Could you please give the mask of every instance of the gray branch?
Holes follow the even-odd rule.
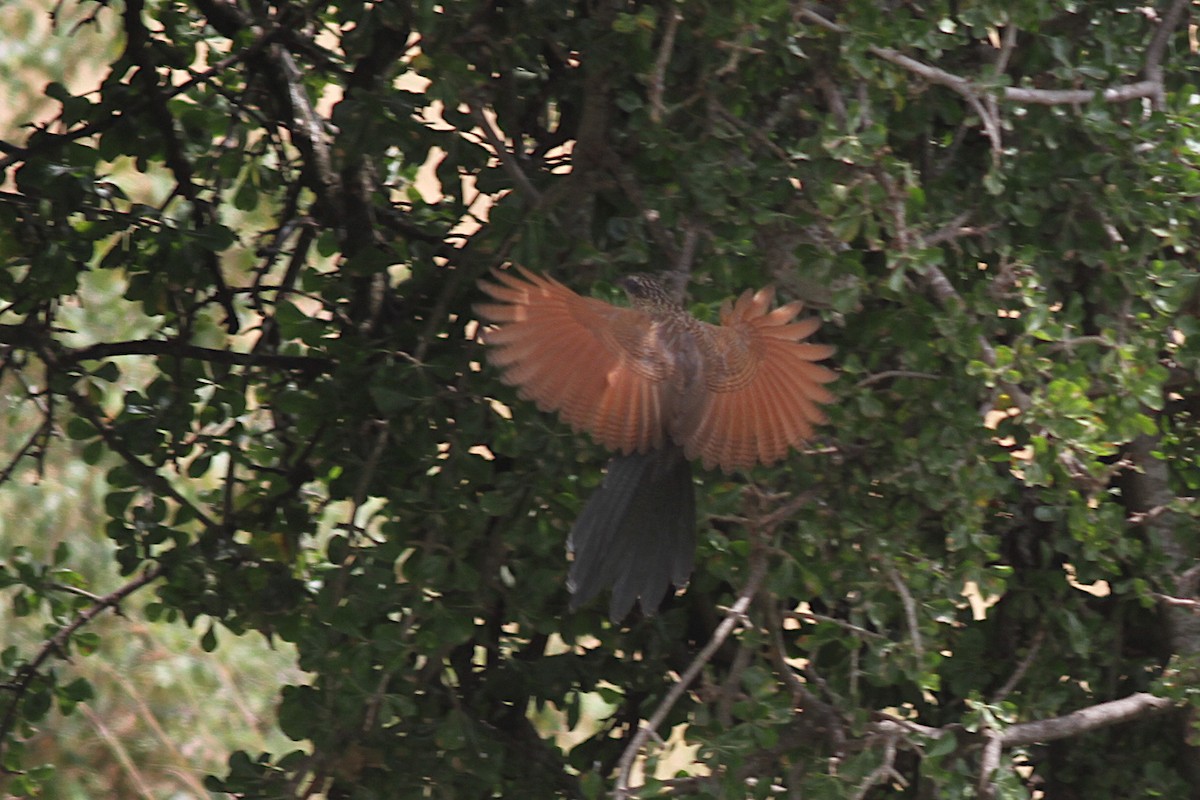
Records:
[[[1130,721],[1166,711],[1175,705],[1172,700],[1143,692],[1134,694],[1118,700],[1102,703],[1075,711],[1063,716],[1013,725],[1003,731],[1002,743],[1005,748],[1009,748],[1064,739],[1102,728]]]

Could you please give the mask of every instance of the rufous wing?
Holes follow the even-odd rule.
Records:
[[[521,397],[534,401],[541,410],[555,412],[576,431],[585,431],[606,448],[627,454],[659,448],[664,444],[670,362],[658,340],[659,327],[643,312],[580,296],[557,281],[518,267],[519,276],[512,270],[492,270],[493,281],[480,280],[479,287],[495,301],[474,306],[478,316],[494,326],[483,333],[490,363],[500,369],[503,381],[517,387]]]
[[[705,394],[701,401],[691,404],[676,434],[689,459],[700,459],[706,468],[718,466],[726,473],[758,463],[769,465],[783,458],[789,450],[812,436],[813,426],[826,420],[818,405],[831,402],[834,396],[823,386],[837,377],[831,370],[816,363],[833,355],[833,347],[803,342],[821,325],[817,318],[794,321],[803,306],[798,301],[770,311],[774,296],[773,288],[746,292],[734,304],[726,303],[721,312],[721,326],[703,325],[699,333]]]

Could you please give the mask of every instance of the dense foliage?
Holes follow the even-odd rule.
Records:
[[[0,585],[14,613],[46,619],[44,638],[0,651],[0,763],[11,794],[32,795],[54,778],[30,760],[24,742],[95,694],[71,666],[98,645],[90,623],[132,594],[154,596],[146,615],[193,624],[206,650],[224,647],[223,629],[292,644],[305,678],[278,686],[278,723],[295,748],[233,754],[208,789],[242,797],[595,796],[1031,797],[1186,795],[1200,778],[1193,713],[1200,666],[1196,510],[1200,345],[1195,254],[1200,225],[1194,32],[1183,0],[1138,7],[1112,3],[706,2],[342,3],[80,1],[87,25],[119,29],[121,45],[87,92],[52,83],[53,120],[7,135],[0,166],[9,184],[0,199],[0,371],[9,424],[25,431],[0,465],[0,493],[26,483],[58,452],[105,470],[104,524],[123,583],[103,596],[86,590],[70,536],[44,561],[5,541]],[[827,320],[818,338],[838,346],[838,403],[812,446],[776,468],[702,477],[698,567],[690,586],[654,616],[609,623],[603,603],[568,613],[564,533],[600,475],[605,453],[517,398],[484,363],[471,308],[487,269],[517,262],[609,299],[618,274],[668,268],[690,271],[693,311],[706,316],[730,293],[771,282]]]

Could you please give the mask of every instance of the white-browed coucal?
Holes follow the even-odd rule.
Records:
[[[610,617],[621,620],[639,598],[644,612],[654,613],[670,585],[683,586],[691,575],[695,546],[696,510],[690,461],[730,471],[775,462],[812,435],[812,426],[825,420],[818,405],[834,399],[824,386],[836,376],[818,363],[834,352],[830,346],[804,342],[821,324],[815,317],[795,322],[803,304],[795,302],[773,309],[774,289],[749,291],[723,305],[718,326],[691,317],[655,277],[638,274],[619,279],[631,305],[624,308],[577,294],[556,280],[519,268],[494,272],[478,286],[495,301],[476,305],[476,313],[493,326],[484,333],[490,361],[520,394],[618,454],[609,464],[602,486],[589,501],[571,530],[567,545],[574,555],[568,579],[574,609],[611,586]]]

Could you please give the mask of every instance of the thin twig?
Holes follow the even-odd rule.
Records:
[[[40,669],[53,653],[65,653],[71,636],[109,608],[117,608],[123,599],[162,576],[166,569],[160,564],[148,570],[139,577],[97,600],[95,604],[79,612],[71,622],[62,627],[43,643],[31,661],[20,669],[20,677],[8,687],[11,693],[7,709],[0,723],[0,743],[6,740],[15,720],[17,711],[25,695]]]
[[[887,570],[889,579],[899,594],[904,608],[912,642],[918,665],[924,664],[924,656],[923,645],[915,601],[911,593],[894,566],[889,565]]]
[[[78,587],[73,586],[56,582],[52,582],[45,585],[51,589],[64,592],[86,598],[94,603],[99,603],[103,602],[103,597],[87,591]],[[121,615],[121,611],[118,607],[113,609],[116,614]]]
[[[767,611],[771,637],[770,656],[781,678],[792,694],[794,704],[799,705],[813,696],[808,687],[797,676],[793,668],[787,661],[786,648],[779,622],[780,613],[771,606]]]
[[[961,213],[937,230],[932,233],[923,236],[921,241],[924,247],[930,247],[960,238],[971,236],[982,236],[992,231],[998,226],[994,224],[966,226],[966,222],[970,217],[970,211]]]
[[[863,388],[887,380],[898,378],[909,378],[929,380],[942,380],[943,376],[931,373],[908,370],[886,370],[869,376],[861,380],[855,384],[856,388]]]
[[[898,783],[903,787],[907,787],[908,782],[895,768],[895,759],[899,734],[890,732],[884,734],[884,750],[883,757],[880,763],[862,782],[852,797],[856,800],[863,800],[871,789],[890,780]]]
[[[1151,523],[1170,511],[1175,510],[1174,506],[1191,503],[1194,498],[1175,498],[1171,504],[1159,505],[1142,512],[1135,512],[1128,515],[1126,519],[1127,524],[1132,525],[1141,525]]]
[[[1085,345],[1095,345],[1103,347],[1111,347],[1115,346],[1107,337],[1099,335],[1085,335],[1062,340],[1051,344],[1046,347],[1047,351],[1052,353],[1062,351],[1072,352],[1075,347]]]
[[[1038,630],[1030,644],[1027,653],[1008,680],[994,695],[991,702],[995,704],[1000,703],[1010,694],[1020,682],[1035,659],[1046,636],[1046,629],[1043,627]]]
[[[854,634],[869,638],[883,639],[887,638],[879,633],[837,618],[810,612],[792,611],[782,612],[786,618],[798,621],[812,623],[827,623],[836,625]]]
[[[98,433],[109,449],[116,453],[135,474],[144,487],[157,495],[170,498],[180,505],[189,509],[193,517],[208,530],[214,530],[218,527],[215,521],[195,504],[186,498],[153,466],[146,463],[130,450],[126,443],[106,424],[99,411],[89,400],[79,393],[71,392],[65,396],[78,415],[84,418]],[[50,354],[44,353],[43,358],[54,358]],[[47,364],[53,365],[53,361],[48,361]]]
[[[49,437],[53,422],[51,418],[46,416],[23,445],[19,447],[8,463],[0,472],[0,486],[8,481],[26,455],[38,448],[40,442],[43,449]]]
[[[124,104],[101,119],[88,122],[68,131],[39,138],[36,147],[5,147],[6,157],[0,160],[0,174],[14,164],[25,161],[49,148],[81,139],[100,133],[142,111],[156,98],[136,96],[130,104]],[[239,63],[256,56],[271,41],[278,31],[267,31],[244,49],[217,62],[178,85],[162,87],[162,98],[169,100],[199,86]]]
[[[994,66],[993,73],[997,78],[1002,75],[1006,71],[1017,42],[1018,27],[1010,20],[1004,27],[1000,49]]]
[[[79,710],[92,726],[98,736],[106,743],[114,761],[125,774],[132,790],[143,800],[154,800],[156,793],[155,789],[131,756],[124,730],[111,730],[104,715],[96,712],[86,703],[80,703]]]
[[[657,728],[663,723],[673,707],[737,626],[745,620],[746,614],[766,575],[767,560],[763,550],[756,548],[760,551],[751,562],[747,582],[709,641],[691,663],[677,683],[673,685],[650,719],[641,725],[623,752],[618,765],[619,769],[613,797],[617,800],[633,796],[629,781],[635,759],[650,738],[657,735]]]
[[[1145,98],[1156,99],[1162,94],[1161,70],[1158,66],[1169,33],[1178,25],[1187,0],[1176,0],[1163,23],[1156,35],[1147,51],[1146,72],[1150,79],[1100,90],[1084,89],[1069,89],[1063,90],[1016,87],[1001,87],[998,92],[1005,101],[1038,105],[1067,105],[1087,103],[1098,97],[1109,104]],[[961,95],[979,112],[986,129],[991,115],[977,102],[983,91],[970,80],[909,57],[894,49],[868,45],[867,51],[920,77],[932,84],[944,86]],[[810,9],[799,9],[799,16],[832,32],[846,35],[848,30]]]
[[[610,166],[620,188],[639,212],[639,216],[647,226],[648,230],[656,245],[663,253],[669,263],[680,263],[680,249],[672,234],[661,221],[661,213],[656,209],[650,207],[642,190],[633,173],[625,163],[610,153],[611,161]]]
[[[745,671],[750,665],[751,657],[755,654],[755,650],[747,646],[744,640],[738,642],[738,647],[718,694],[716,705],[715,714],[718,724],[726,728],[732,727],[734,723],[732,711],[735,700],[739,698],[741,682]]]
[[[347,530],[356,533],[362,530],[357,520],[358,514],[366,500],[369,487],[374,478],[379,463],[389,438],[389,426],[385,420],[375,420],[373,424],[375,435],[371,450],[363,467],[352,497],[352,505],[347,523]]]
[[[529,178],[521,168],[515,150],[510,150],[482,109],[472,104],[467,104],[469,113],[475,120],[487,142],[493,151],[502,168],[513,180],[525,196],[530,205],[538,205],[541,201],[541,195]]]

